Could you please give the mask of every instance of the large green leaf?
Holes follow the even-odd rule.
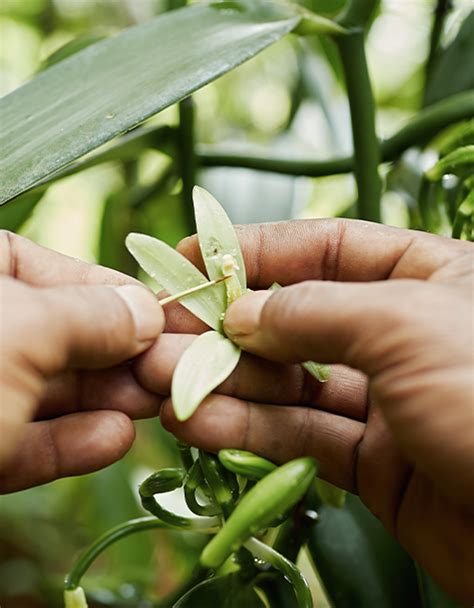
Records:
[[[22,196],[16,201],[7,205],[0,207],[0,228],[15,231],[19,230],[22,225],[29,217],[34,209],[41,199],[44,193],[36,191],[32,192],[29,192]]]
[[[206,608],[214,606],[222,608],[263,608],[265,605],[252,587],[237,573],[213,578],[203,581],[189,591],[175,604],[173,608]]]
[[[323,503],[317,508],[318,519],[309,537],[308,546],[321,579],[335,608],[373,607],[398,608],[405,606],[412,608],[421,608],[421,602],[414,563],[401,547],[385,530],[380,522],[370,513],[356,496],[348,493],[345,507],[341,509],[332,507]]]
[[[291,7],[265,1],[240,0],[231,2],[216,2],[194,5],[159,16],[141,25],[127,29],[116,36],[89,46],[41,73],[31,81],[0,100],[0,170],[2,177],[0,203],[9,200],[93,149],[130,129],[154,114],[185,97],[195,90],[250,58],[294,28],[301,19]]]

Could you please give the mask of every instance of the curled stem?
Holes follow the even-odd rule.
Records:
[[[299,569],[290,561],[282,555],[264,543],[251,536],[244,544],[245,548],[249,550],[255,558],[265,561],[281,572],[289,581],[293,586],[299,608],[313,608],[313,602],[308,584]]]
[[[193,518],[177,515],[161,506],[157,500],[153,497],[149,497],[141,496],[141,502],[144,509],[145,509],[170,527],[192,531],[209,532],[214,531],[220,524],[219,518],[215,517],[203,517]]]
[[[107,548],[114,543],[129,535],[146,530],[157,529],[170,528],[170,526],[154,517],[143,517],[127,521],[113,528],[102,535],[87,548],[79,557],[65,579],[64,586],[66,590],[72,590],[79,586],[81,579],[84,574],[99,555]]]
[[[202,505],[197,502],[195,495],[196,490],[205,484],[205,481],[199,461],[195,461],[189,471],[184,487],[185,500],[188,507],[194,514],[201,516],[207,516],[220,514],[221,512],[220,508],[216,505],[210,504]]]

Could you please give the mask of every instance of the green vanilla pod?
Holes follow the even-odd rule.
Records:
[[[256,484],[242,499],[222,528],[203,550],[200,560],[203,567],[214,568],[220,566],[231,553],[239,549],[248,538],[269,525],[283,513],[287,513],[304,495],[312,482],[317,472],[318,465],[315,459],[308,457],[304,457],[290,461],[270,473]]]
[[[178,468],[164,468],[159,471],[154,473],[141,483],[139,487],[139,494],[143,497],[151,497],[156,494],[170,492],[182,486],[184,481],[185,475],[184,469]]]
[[[259,480],[276,469],[277,467],[274,463],[249,451],[234,449],[223,449],[218,452],[218,457],[223,466],[230,471],[247,479],[255,480]]]

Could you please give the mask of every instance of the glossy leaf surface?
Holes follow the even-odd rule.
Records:
[[[126,239],[126,246],[145,272],[172,295],[178,293],[196,285],[207,282],[207,278],[188,260],[167,244],[150,236],[131,232]],[[215,329],[220,329],[222,322],[221,318],[226,308],[225,295],[212,288],[191,295],[181,300],[181,304],[211,327]]]
[[[310,534],[308,546],[321,579],[335,608],[353,608],[357,606],[382,606],[386,608],[398,608],[402,606],[413,608],[421,608],[421,602],[414,563],[406,553],[355,495],[348,494],[345,507],[341,509],[322,504],[317,507],[318,519]]]
[[[177,418],[182,421],[188,419],[194,412],[205,397],[229,376],[236,366],[239,360],[241,352],[240,348],[220,333],[211,331],[200,335],[186,350],[180,359],[173,375],[171,395],[174,409]]]
[[[33,192],[29,192],[22,196],[16,201],[7,205],[0,207],[0,229],[15,231],[19,230],[23,223],[27,220],[42,197],[44,193],[35,191]]]
[[[189,591],[175,604],[173,608],[192,608],[218,606],[221,608],[264,608],[265,604],[259,597],[253,588],[236,574],[229,574],[224,576],[216,577],[203,581]]]
[[[253,2],[243,0],[232,2],[198,4],[158,16],[143,24],[125,30],[118,35],[89,46],[46,70],[26,84],[0,100],[0,171],[3,177],[0,202],[9,200],[83,155],[133,127],[248,59],[293,29],[300,19],[291,8],[271,2]]]

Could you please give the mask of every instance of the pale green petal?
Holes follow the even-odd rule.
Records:
[[[199,242],[205,265],[210,279],[222,278],[222,257],[226,254],[231,254],[236,263],[236,273],[242,290],[246,289],[246,274],[243,257],[235,230],[225,211],[215,198],[208,191],[195,185],[193,192],[193,197]],[[225,284],[220,288],[225,294]]]
[[[165,243],[157,239],[143,234],[132,233],[127,236],[126,245],[128,249],[143,269],[147,273],[172,295],[206,282],[207,278],[187,259]],[[217,290],[218,285],[187,296],[180,303],[215,330],[222,330],[222,318],[226,308],[226,295]]]
[[[212,330],[199,336],[184,352],[178,363],[173,376],[171,393],[174,410],[178,420],[184,421],[190,417],[204,399],[209,394],[230,375],[238,363],[241,352],[240,348],[221,334]]]

